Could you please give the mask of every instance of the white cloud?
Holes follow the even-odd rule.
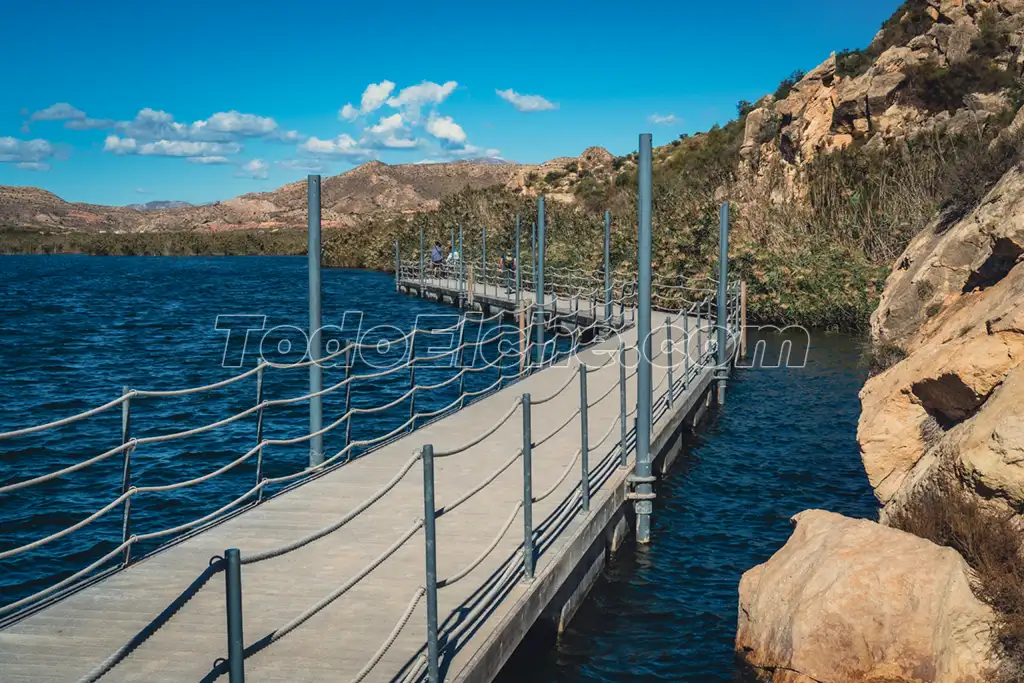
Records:
[[[229,158],[222,156],[197,156],[193,157],[187,157],[186,161],[190,163],[207,165],[212,164],[225,164],[229,163]]]
[[[136,188],[135,192],[139,194],[149,194],[149,191],[144,188]]]
[[[290,170],[308,172],[319,172],[327,169],[327,164],[319,159],[292,159],[275,162],[279,165]]]
[[[85,112],[67,103],[55,103],[47,108],[34,112],[24,124],[22,130],[28,132],[30,122],[41,121],[64,121],[66,128],[77,130],[108,129],[113,127],[115,123],[112,119],[96,119],[88,117]]]
[[[76,130],[103,130],[113,128],[117,123],[111,119],[95,119],[86,117],[79,119],[69,120],[65,122],[65,128]]]
[[[361,112],[364,114],[371,113],[382,106],[388,98],[395,87],[395,83],[385,80],[378,84],[369,84],[364,91],[361,100]]]
[[[106,137],[103,150],[119,155],[130,154],[134,154],[137,149],[137,141],[133,138],[121,138],[116,135],[110,135]]]
[[[441,103],[455,90],[458,85],[456,81],[448,81],[443,84],[425,81],[417,85],[407,87],[401,90],[398,95],[387,100],[387,104],[391,107],[401,109],[406,120],[415,124],[419,119],[420,110],[423,106],[430,105],[435,106]]]
[[[539,95],[532,95],[520,94],[510,88],[505,90],[497,90],[495,91],[498,96],[510,103],[520,112],[534,112],[558,109],[558,104],[554,103]]]
[[[433,136],[441,140],[457,144],[461,144],[465,143],[467,136],[464,130],[450,117],[442,117],[432,116],[428,121],[426,125],[426,131]]]
[[[86,118],[85,112],[67,103],[56,103],[46,108],[32,113],[30,117],[30,121],[56,121],[78,119],[82,119]]]
[[[656,125],[671,125],[681,122],[674,114],[662,115],[656,113],[649,116],[649,122]]]
[[[217,112],[205,121],[197,121],[194,126],[217,132],[235,134],[243,136],[263,136],[278,131],[278,124],[273,118],[241,113],[235,110],[225,112]]]
[[[273,118],[244,113],[234,110],[214,113],[208,119],[196,121],[190,124],[175,121],[170,113],[149,108],[141,109],[132,121],[115,121],[112,126],[121,137],[143,142],[175,141],[197,143],[235,143],[246,138],[262,138],[268,140],[293,143],[303,139],[299,131],[283,131]],[[85,119],[82,124],[95,120]]]
[[[314,136],[298,146],[299,150],[318,156],[369,157],[370,151],[349,135],[344,133],[333,139],[322,140]]]
[[[266,162],[261,159],[253,159],[242,165],[241,169],[237,175],[241,177],[249,177],[253,179],[267,179],[269,166]]]
[[[352,121],[359,117],[359,111],[350,103],[346,103],[339,111],[339,118],[343,120]]]
[[[186,157],[222,157],[228,154],[238,154],[241,150],[241,146],[236,143],[201,142],[180,140],[159,140],[152,142],[139,143],[135,138],[128,137],[122,138],[116,135],[110,135],[105,139],[104,150],[120,155],[136,154],[151,156]],[[215,162],[196,162],[192,163],[217,163]]]
[[[403,128],[403,122],[401,114],[395,114],[391,116],[381,118],[378,124],[368,129],[368,132],[375,135],[385,135],[389,133],[393,133]]]
[[[378,124],[365,129],[362,144],[369,148],[410,149],[420,145],[420,141],[414,138],[411,131],[406,127],[401,114],[396,113],[390,116],[381,118]]]
[[[142,155],[181,157],[216,156],[222,156],[226,154],[238,154],[242,148],[236,143],[224,143],[171,140],[159,140],[154,142],[145,143],[139,146],[138,153]]]
[[[49,168],[45,162],[54,156],[56,151],[53,145],[48,141],[43,139],[23,140],[11,137],[0,137],[0,163],[15,163],[20,168],[28,170],[45,170]]]

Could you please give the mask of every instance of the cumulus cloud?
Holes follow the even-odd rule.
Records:
[[[362,114],[369,114],[380,108],[388,99],[396,84],[388,80],[367,85],[362,95],[359,108],[354,107],[351,103],[345,104],[339,112],[339,119],[353,121]]]
[[[116,135],[110,135],[106,137],[103,150],[119,155],[132,154],[136,152],[137,148],[137,144],[135,138],[121,138]]]
[[[276,162],[276,163],[284,168],[295,171],[310,172],[318,172],[327,170],[327,165],[322,159],[290,159]]]
[[[649,122],[656,125],[672,125],[681,121],[674,114],[662,115],[656,113],[649,116]]]
[[[43,139],[23,140],[11,137],[0,137],[0,163],[15,163],[17,168],[40,171],[49,169],[47,161],[55,156],[56,152],[54,146],[48,141]]]
[[[415,123],[419,120],[421,108],[428,105],[435,106],[441,103],[455,90],[458,85],[456,81],[448,81],[442,84],[425,81],[420,84],[404,88],[395,96],[388,99],[386,104],[397,109],[401,109],[407,121]]]
[[[119,155],[136,154],[150,156],[185,157],[191,158],[204,157],[223,157],[227,155],[240,153],[242,147],[236,143],[202,142],[182,140],[169,140],[165,139],[141,143],[134,138],[128,137],[123,138],[112,134],[105,139],[104,150]],[[215,162],[196,162],[192,163],[217,163]]]
[[[197,128],[223,133],[254,137],[267,135],[278,130],[278,124],[273,118],[241,113],[235,110],[220,112],[214,114],[208,119],[204,121],[199,121],[194,124]]]
[[[97,119],[88,117],[85,112],[68,103],[64,102],[54,104],[44,109],[33,112],[23,126],[22,130],[27,131],[31,122],[42,121],[63,121],[66,128],[77,130],[108,129],[113,127],[115,123],[112,119]]]
[[[57,121],[77,119],[82,119],[86,118],[85,112],[67,103],[56,103],[46,108],[32,113],[30,117],[30,121]]]
[[[505,90],[496,89],[496,94],[500,97],[514,106],[519,112],[534,112],[558,109],[558,104],[554,103],[539,95],[534,95],[520,94],[510,88]]]
[[[428,121],[426,125],[426,131],[433,136],[441,140],[458,145],[464,144],[467,138],[465,131],[451,117],[445,116],[444,117],[432,116]]]
[[[352,121],[359,117],[359,110],[350,103],[346,103],[339,111],[339,118],[345,120]]]
[[[267,179],[269,166],[266,162],[261,159],[252,159],[241,166],[240,170],[236,175],[243,177],[248,177],[254,179]]]
[[[414,138],[411,131],[406,126],[401,114],[396,113],[390,116],[382,117],[378,124],[365,129],[362,144],[367,147],[372,148],[382,147],[392,149],[410,149],[418,146],[421,142]]]
[[[299,145],[299,150],[317,156],[360,157],[368,157],[371,151],[362,147],[360,143],[349,135],[343,133],[335,138],[323,140],[314,136],[309,138],[306,142]]]
[[[214,165],[219,164],[225,164],[229,163],[229,158],[222,156],[198,156],[194,157],[187,157],[186,161],[190,163],[207,165],[212,164]]]

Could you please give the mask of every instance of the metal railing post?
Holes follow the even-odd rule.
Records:
[[[308,265],[309,287],[308,299],[309,317],[309,356],[311,361],[309,375],[310,394],[316,394],[323,389],[322,368],[318,361],[322,358],[322,344],[321,329],[322,325],[321,308],[322,289],[321,284],[321,179],[319,175],[312,174],[307,177],[308,205]],[[323,417],[323,396],[317,395],[310,398],[310,433],[316,433],[322,429]],[[320,465],[324,460],[323,435],[319,434],[310,439],[309,450],[309,466]]]
[[[463,227],[461,221],[459,224],[459,240],[458,261],[459,283],[459,290],[460,308],[465,308],[465,278],[463,242]]]
[[[121,405],[122,409],[121,434],[121,443],[124,448],[122,453],[123,459],[121,495],[127,494],[131,487],[131,458],[134,447],[126,445],[131,441],[130,417],[131,389],[125,385],[122,389],[122,396],[125,397]],[[127,543],[130,537],[131,527],[131,496],[124,499],[123,508],[122,531],[122,543]],[[123,552],[122,566],[127,566],[131,556],[131,546],[127,545]]]
[[[344,414],[347,415],[351,412],[351,388],[352,386],[351,377],[353,356],[352,351],[352,346],[346,339],[345,364],[345,371],[344,378],[347,382],[345,388],[345,403]],[[346,421],[346,426],[344,448],[347,448],[351,442],[351,430],[352,418],[350,414]]]
[[[690,357],[690,343],[689,320],[690,315],[688,310],[684,317],[684,333],[683,337],[684,345],[684,365],[683,388],[685,391],[688,387],[689,381]]]
[[[581,429],[581,499],[582,511],[587,512],[590,508],[589,471],[589,435],[588,414],[587,365],[581,361],[579,373],[580,379],[580,407]]]
[[[728,277],[728,259],[729,201],[724,201],[720,209],[719,272],[719,279],[717,291],[717,308],[716,317],[717,339],[716,359],[717,389],[717,401],[719,405],[724,405],[728,372],[727,343],[728,309],[727,297]]]
[[[703,339],[703,315],[702,311],[704,304],[703,298],[697,305],[697,318],[696,323],[697,329],[696,360],[698,367],[703,365],[702,353]]]
[[[540,357],[540,367],[543,367],[545,348],[545,332],[544,327],[545,305],[544,280],[545,206],[545,198],[542,194],[538,199],[537,246],[537,269],[536,278],[537,284],[536,297],[537,307],[535,311],[537,344]]]
[[[487,296],[487,264],[486,233],[486,226],[481,227],[482,233],[482,267],[481,278],[483,285],[483,294]]]
[[[667,380],[668,384],[667,397],[667,406],[671,409],[674,405],[674,390],[673,367],[673,349],[672,326],[672,321],[671,316],[666,316],[665,321],[667,364]]]
[[[256,375],[256,399],[257,413],[256,436],[257,445],[256,474],[256,485],[259,486],[263,478],[263,459],[264,453],[262,443],[263,439],[264,419],[263,394],[264,370],[264,366],[260,363]],[[262,502],[264,495],[264,489],[261,487],[257,493],[257,503]]]
[[[419,296],[424,297],[424,277],[425,261],[424,259],[425,255],[424,230],[421,226],[420,233],[419,269]]]
[[[532,513],[532,434],[531,395],[527,393],[522,396],[523,420],[523,442],[522,446],[523,456],[523,500],[524,522],[524,580],[529,581],[534,579],[535,558]]]
[[[627,396],[625,352],[626,354],[625,344],[620,340],[618,353],[619,361],[620,414],[620,467],[626,467],[627,463]]]
[[[410,396],[410,432],[415,430],[416,398],[415,351],[415,328],[410,332],[409,343],[409,358],[410,380],[410,388],[412,392]]]
[[[395,241],[395,279],[396,293],[400,288],[400,274],[401,268],[400,261],[399,244],[397,238]]]
[[[460,400],[464,396],[465,392],[465,332],[467,324],[467,318],[464,312],[460,326],[458,350],[455,357],[460,372],[459,389]]]
[[[226,603],[227,635],[229,679],[230,683],[244,683],[245,676],[243,619],[240,551],[236,549],[227,549],[224,554]]]
[[[638,183],[639,187],[638,218],[638,297],[636,313],[638,347],[639,353],[637,415],[638,429],[636,437],[635,490],[638,496],[635,500],[637,542],[643,544],[650,543],[650,518],[653,507],[650,495],[654,492],[650,482],[652,466],[650,449],[653,408],[651,317],[652,192],[652,137],[650,133],[640,134],[638,160]]]
[[[521,247],[521,240],[520,217],[517,213],[515,222],[516,236],[516,250],[513,262],[515,270],[516,302],[517,308],[521,298],[521,271],[520,267]]]
[[[611,320],[612,314],[612,288],[610,264],[610,212],[605,210],[604,217],[604,276],[605,298],[605,319],[607,324]]]
[[[432,443],[422,446],[423,473],[424,528],[425,534],[425,588],[427,603],[427,635],[428,679],[429,683],[440,683],[439,668],[438,637],[437,592],[435,507],[434,492],[434,455]]]

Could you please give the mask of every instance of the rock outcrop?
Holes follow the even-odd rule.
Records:
[[[752,569],[742,577],[736,649],[746,662],[774,683],[981,683],[991,680],[988,674],[991,665],[988,635],[993,614],[971,591],[968,566],[955,551],[870,521],[852,519],[819,510],[808,510],[792,518],[797,528],[785,546],[767,562]]]
[[[1024,438],[1014,445],[1005,441],[1022,434],[1010,424],[1000,427],[1001,441],[987,457],[976,456],[978,421],[989,423],[989,404],[1005,403],[1014,389],[1004,386],[1024,361],[1024,171],[1014,167],[971,212],[951,225],[948,217],[940,216],[911,242],[888,279],[878,308],[872,318],[873,344],[899,347],[907,358],[867,382],[861,394],[863,408],[858,430],[865,469],[881,503],[889,503],[908,479],[915,480],[937,460],[925,455],[939,450],[950,455],[959,471],[972,473],[967,479],[986,497],[997,491],[1015,508],[1024,508],[1024,464],[1007,455],[996,458],[994,452],[1024,447]],[[999,460],[1004,461],[998,474],[984,472]]]

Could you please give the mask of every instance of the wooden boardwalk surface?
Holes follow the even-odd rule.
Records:
[[[566,539],[586,520],[579,508],[579,463],[572,463],[581,441],[579,380],[574,366],[549,368],[327,474],[288,491],[84,589],[0,631],[0,678],[5,682],[79,680],[144,628],[199,576],[214,557],[235,546],[245,555],[278,547],[337,521],[384,486],[425,442],[442,451],[472,439],[506,414],[527,391],[535,402],[565,386],[560,394],[532,410],[534,494],[544,493],[571,466],[569,474],[549,498],[534,504],[533,516],[538,535],[538,574],[557,556]],[[295,630],[246,659],[246,675],[249,681],[354,681],[385,641],[424,582],[424,535],[420,527],[401,548],[366,577]],[[421,463],[416,463],[384,497],[337,531],[286,555],[242,567],[245,645],[266,638],[346,582],[408,532],[423,516]],[[487,549],[522,499],[522,425],[521,408],[490,437],[465,452],[436,460],[436,507],[443,508],[511,462],[493,482],[459,508],[437,519],[437,562],[439,579],[456,574]],[[441,671],[452,682],[529,585],[520,581],[518,551],[524,531],[521,510],[493,552],[460,582],[439,589],[439,617],[446,645]],[[218,573],[180,610],[101,680],[108,681],[210,681],[216,660],[226,656],[224,577]],[[593,369],[588,376],[590,403],[605,395],[589,412],[590,444],[610,436],[589,455],[595,496],[616,482],[619,433],[619,370],[615,359],[618,340],[613,338],[579,355]],[[425,600],[420,601],[386,653],[362,681],[403,681],[425,644]],[[664,361],[653,363],[655,396],[666,393]],[[627,406],[632,411],[636,400],[636,375],[628,379]],[[655,315],[654,349],[658,353],[664,334]],[[635,345],[635,330],[621,333],[627,346]],[[682,354],[677,346],[676,379],[681,376]]]

